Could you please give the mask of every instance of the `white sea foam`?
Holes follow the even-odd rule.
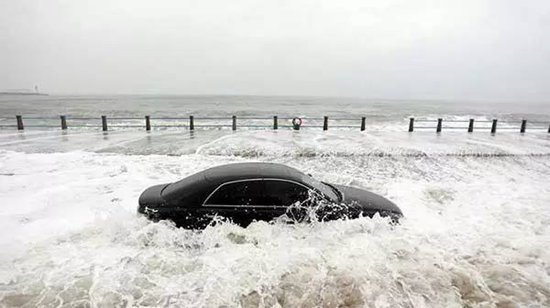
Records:
[[[515,135],[417,134],[396,133],[378,134],[351,132],[260,132],[197,133],[193,137],[168,133],[119,133],[63,136],[5,145],[0,154],[0,306],[124,305],[202,307],[236,306],[253,307],[316,307],[320,306],[423,307],[550,306],[550,214],[548,210],[550,203],[550,145],[546,134]],[[167,222],[152,223],[135,214],[139,194],[149,185],[173,181],[215,165],[249,160],[285,163],[329,182],[367,188],[392,200],[402,208],[406,217],[400,225],[392,226],[380,217],[309,224],[255,223],[245,229],[227,222],[201,232],[179,229]],[[163,143],[159,155],[138,155],[153,153],[155,146]],[[51,146],[50,141],[65,137],[67,141]]]

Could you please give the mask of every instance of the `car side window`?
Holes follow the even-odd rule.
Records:
[[[309,196],[307,188],[297,183],[292,182],[288,181],[278,180],[265,180],[265,192],[264,201],[266,204],[278,206],[289,206],[297,202],[302,202],[308,199]]]
[[[303,202],[309,198],[309,190],[305,186],[289,181],[273,179],[262,180],[258,179],[256,180],[239,181],[226,183],[217,188],[214,192],[204,203],[207,206],[289,206],[297,202]]]
[[[249,181],[241,181],[223,184],[205,201],[205,205],[232,205],[236,206],[257,205],[261,205],[262,203],[263,188],[264,184],[261,180],[251,180]]]

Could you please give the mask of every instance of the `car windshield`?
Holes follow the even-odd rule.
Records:
[[[335,192],[335,188],[315,179],[312,176],[306,175],[302,178],[303,183],[318,190],[319,191],[324,195],[334,202],[339,202],[340,200],[339,195]]]

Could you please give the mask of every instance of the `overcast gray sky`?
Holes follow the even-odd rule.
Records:
[[[31,88],[37,83],[44,91],[52,93],[90,94],[94,93],[119,94],[125,93],[303,95],[326,96],[354,96],[374,98],[410,98],[549,101],[550,93],[550,0],[414,0],[269,0],[160,0],[152,1],[126,0],[60,1],[0,0],[0,89]]]

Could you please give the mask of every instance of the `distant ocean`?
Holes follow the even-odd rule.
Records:
[[[107,95],[85,96],[26,96],[0,95],[0,117],[12,117],[16,114],[36,117],[40,116],[49,117],[63,114],[69,116],[132,116],[141,117],[145,115],[158,116],[186,116],[190,115],[201,116],[227,115],[248,116],[325,116],[357,117],[366,116],[370,121],[380,122],[400,120],[411,116],[424,117],[466,117],[473,116],[515,120],[527,119],[537,121],[550,120],[550,102],[544,103],[509,102],[503,103],[463,101],[402,100],[391,100],[336,97],[248,96],[203,96],[181,95]]]

